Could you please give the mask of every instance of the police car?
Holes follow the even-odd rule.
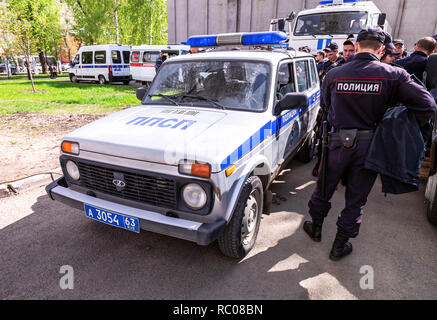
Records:
[[[280,43],[287,38],[283,32],[252,33],[226,34],[191,37],[186,43],[195,47],[217,47],[221,45],[260,46],[267,45],[267,50],[212,50],[208,52],[175,57],[164,62],[149,88],[137,88],[137,96],[141,101],[141,105],[115,113],[91,123],[69,134],[62,139],[60,162],[64,176],[49,185],[46,189],[51,198],[80,209],[84,217],[135,232],[146,230],[192,241],[200,245],[207,245],[217,239],[221,250],[228,257],[243,258],[255,244],[262,212],[267,213],[269,200],[269,185],[288,161],[296,155],[303,161],[311,161],[314,145],[314,130],[319,110],[320,90],[315,61],[310,54],[286,50],[273,50],[270,45]]]

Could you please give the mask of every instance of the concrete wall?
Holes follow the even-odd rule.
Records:
[[[169,43],[179,43],[186,40],[190,35],[209,34],[228,32],[257,31],[268,31],[270,20],[275,17],[285,17],[292,11],[299,11],[305,8],[313,8],[317,6],[320,0],[167,0],[168,36]],[[422,37],[437,34],[437,0],[372,0],[382,12],[387,13],[387,18],[393,29],[392,33],[393,37],[405,39],[408,50],[412,50],[415,42]]]

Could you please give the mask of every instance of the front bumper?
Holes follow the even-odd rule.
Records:
[[[138,218],[140,222],[140,229],[195,242],[200,245],[207,245],[216,240],[220,232],[226,224],[225,220],[221,220],[211,224],[192,221],[166,216],[162,214],[146,210],[135,208],[98,198],[72,190],[67,185],[63,176],[50,184],[46,187],[46,191],[52,200],[56,200],[83,211],[85,203],[94,206],[112,211],[118,213]]]

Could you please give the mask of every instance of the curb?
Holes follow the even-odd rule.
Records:
[[[51,170],[47,172],[28,177],[6,184],[0,185],[0,198],[5,198],[24,191],[50,183],[52,180],[52,175],[54,180],[55,179],[62,174],[61,168],[56,168],[58,169]]]

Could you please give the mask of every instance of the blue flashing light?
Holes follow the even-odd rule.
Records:
[[[215,35],[204,35],[202,36],[193,36],[188,39],[184,44],[186,44],[192,47],[201,47],[216,46],[217,44],[217,36]]]
[[[287,35],[283,32],[259,32],[255,33],[247,33],[243,34],[241,42],[244,45],[252,45],[273,44],[278,44],[283,41],[287,40]]]
[[[190,37],[187,41],[182,43],[188,45],[192,47],[204,47],[224,45],[256,45],[275,44],[279,44],[287,39],[287,35],[283,32],[276,31],[274,32],[260,32],[242,33],[210,35],[194,36]]]

